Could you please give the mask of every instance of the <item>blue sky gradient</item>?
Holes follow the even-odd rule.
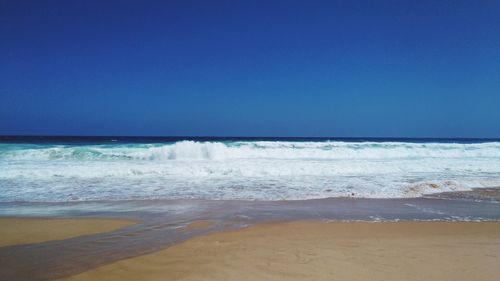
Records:
[[[463,137],[500,137],[500,1],[190,1],[5,1],[0,1],[0,134],[85,135],[152,135],[241,136]]]

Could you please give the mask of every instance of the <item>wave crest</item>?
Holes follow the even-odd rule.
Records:
[[[169,144],[102,145],[68,146],[34,147],[10,148],[0,150],[0,158],[12,160],[146,160],[156,161],[177,160],[213,160],[236,159],[316,159],[320,160],[351,159],[380,159],[403,158],[465,158],[469,157],[480,158],[500,157],[500,143],[496,142],[475,144],[411,143],[399,143],[395,142],[387,143],[361,142],[357,143],[339,142],[267,142],[263,141],[251,142],[207,142],[182,141]]]

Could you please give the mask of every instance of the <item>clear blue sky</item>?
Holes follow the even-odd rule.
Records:
[[[119,135],[291,136],[500,137],[500,1],[402,1],[184,1],[39,1],[0,0],[0,134]]]

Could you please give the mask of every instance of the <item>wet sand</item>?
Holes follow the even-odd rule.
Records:
[[[0,218],[0,247],[25,244],[47,242],[45,241],[62,240],[84,235],[88,235],[113,231],[126,226],[129,226],[136,223],[134,220],[116,219],[46,219],[24,218]]]
[[[184,242],[154,253],[119,261],[84,272],[64,280],[354,280],[477,280],[500,280],[500,222],[384,222],[380,223],[352,222],[294,221],[296,222],[262,223],[238,230],[214,233],[189,239]]]
[[[468,191],[462,191],[446,192],[430,194],[426,194],[425,197],[429,198],[452,199],[469,200],[473,200],[485,202],[485,201],[496,202],[500,202],[500,187],[491,187],[489,188],[474,188]]]
[[[179,229],[182,231],[196,230],[199,229],[207,228],[214,225],[214,223],[213,221],[205,220],[196,220],[198,221],[194,221],[188,224],[183,228]]]
[[[406,268],[394,255],[405,257],[404,253],[418,253],[412,258],[403,258],[410,273],[419,271],[412,268],[413,262],[431,272],[423,262],[428,259],[429,264],[441,264],[458,272],[469,271],[480,276],[491,277],[491,267],[483,268],[491,258],[497,259],[500,216],[500,203],[494,200],[473,200],[459,198],[453,199],[433,198],[377,199],[349,198],[333,198],[293,201],[155,200],[46,203],[0,202],[0,216],[43,216],[42,221],[52,218],[69,218],[81,221],[85,218],[114,218],[127,221],[134,220],[136,224],[103,232],[110,224],[97,223],[76,234],[81,236],[60,237],[56,240],[0,247],[0,280],[55,280],[81,274],[84,278],[96,270],[102,274],[102,269],[126,263],[122,269],[112,269],[113,274],[90,279],[124,280],[120,274],[141,280],[155,279],[157,274],[163,278],[183,278],[187,280],[207,280],[254,279],[246,271],[255,272],[256,279],[290,280],[287,271],[305,280],[320,279],[326,274],[342,274],[340,270],[330,273],[329,268],[352,268],[360,265],[367,270],[382,270],[394,262],[399,268],[389,270],[399,270]],[[393,239],[384,238],[390,231],[377,233],[376,229],[354,229],[355,221],[376,222],[365,225],[392,225],[390,221],[401,221],[393,224],[408,229],[409,233],[404,230],[391,231],[400,235]],[[313,269],[291,259],[298,252],[297,258],[309,250],[319,258]],[[411,231],[419,234],[420,224],[413,221],[440,221],[424,230],[432,232],[424,237],[412,236]],[[439,224],[445,225],[448,233],[428,239]],[[229,235],[230,245],[209,241],[212,237]],[[13,225],[7,228],[32,233],[34,229],[39,231],[40,226],[23,229]],[[448,260],[457,261],[457,256],[464,265],[471,259],[470,265],[460,268]],[[57,232],[68,227],[46,227],[48,232]],[[451,250],[437,255],[431,251],[442,248]],[[357,256],[348,256],[357,252],[344,245],[358,245],[353,249],[359,249]],[[321,230],[329,235],[321,236],[308,228]],[[322,252],[331,245],[335,245],[335,252]],[[486,231],[485,225],[494,225],[494,231]],[[148,257],[153,259],[143,263],[134,263]],[[392,240],[405,241],[400,244],[391,244]],[[377,246],[386,256],[378,256]],[[271,267],[267,268],[260,261],[266,261]],[[350,259],[342,261],[339,253]],[[439,276],[430,280],[447,280]],[[314,225],[300,228],[306,222]],[[284,256],[271,256],[282,251]],[[303,269],[311,278],[304,278]],[[190,245],[197,240],[198,248]],[[333,229],[328,229],[334,225],[343,225]],[[417,240],[403,240],[410,236]],[[259,240],[252,240],[257,237],[267,237]],[[372,260],[362,260],[363,255]],[[401,276],[391,271],[391,276]],[[365,269],[352,271],[357,274]],[[492,232],[496,238],[491,242]],[[458,229],[453,229],[453,225],[459,225]],[[357,280],[355,276],[346,280]],[[342,237],[338,233],[348,233]]]

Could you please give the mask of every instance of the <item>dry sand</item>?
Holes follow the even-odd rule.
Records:
[[[302,222],[260,224],[242,230],[216,233],[190,239],[185,242],[154,253],[113,263],[73,276],[69,280],[250,280],[347,280],[351,281],[430,280],[475,280],[500,280],[500,222],[456,222],[339,223],[330,223],[306,221]]]
[[[131,220],[105,219],[53,219],[9,218],[0,218],[0,247],[5,246],[21,244],[38,243],[53,240],[60,240],[72,238],[77,236],[93,234],[111,231],[137,223]]]

